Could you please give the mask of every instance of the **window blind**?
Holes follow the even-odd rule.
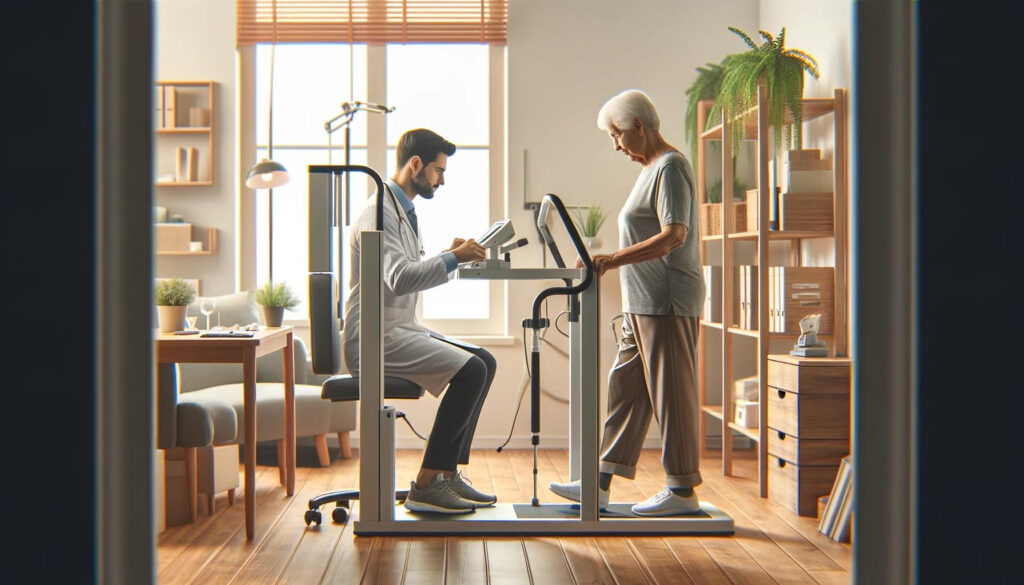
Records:
[[[259,43],[473,43],[506,44],[507,0],[237,0],[237,46],[250,46]]]

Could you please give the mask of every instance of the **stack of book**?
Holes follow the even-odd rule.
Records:
[[[788,151],[783,158],[782,173],[783,183],[779,206],[780,229],[794,231],[829,232],[833,231],[833,172],[831,159],[821,158],[821,152],[817,149]]]
[[[198,181],[198,149],[194,147],[178,147],[176,150],[176,159],[175,182],[194,182]]]
[[[819,520],[819,532],[838,542],[850,542],[853,495],[853,472],[852,465],[849,455],[841,459],[834,485]]]

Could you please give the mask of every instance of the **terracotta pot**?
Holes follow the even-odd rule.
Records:
[[[178,331],[185,329],[185,317],[187,306],[165,306],[157,305],[159,329],[162,333]]]
[[[282,327],[284,312],[284,307],[272,307],[262,306],[261,309],[266,327]]]

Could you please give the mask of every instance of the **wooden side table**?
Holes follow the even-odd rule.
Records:
[[[202,337],[198,335],[175,335],[171,333],[159,333],[155,340],[155,351],[158,363],[240,363],[243,369],[244,405],[244,458],[245,466],[244,493],[246,538],[251,540],[254,534],[255,471],[256,459],[256,419],[257,415],[256,382],[257,358],[283,349],[284,400],[285,410],[285,483],[287,496],[293,496],[295,486],[296,444],[293,335],[293,327],[285,326],[277,328],[265,328],[255,332],[252,337]]]

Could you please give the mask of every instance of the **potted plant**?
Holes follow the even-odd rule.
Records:
[[[698,136],[698,132],[706,129],[697,129],[698,106],[701,101],[714,101],[708,115],[707,124],[714,125],[720,116],[720,106],[717,100],[720,92],[726,64],[730,58],[726,57],[720,64],[708,63],[706,67],[700,67],[696,69],[698,73],[697,77],[685,92],[687,96],[687,107],[685,125],[686,132],[690,142],[692,161],[697,159],[696,153]]]
[[[280,327],[283,322],[284,310],[292,310],[298,306],[300,300],[286,282],[268,282],[256,289],[254,297],[255,302],[260,305],[266,326],[271,327]]]
[[[606,214],[600,206],[592,205],[585,208],[574,208],[572,211],[576,225],[588,248],[594,248],[601,245],[601,242],[597,235],[606,218]]]
[[[184,328],[186,310],[188,305],[196,299],[196,292],[193,286],[188,281],[178,278],[159,280],[155,288],[155,301],[158,311],[158,322],[160,332],[173,332]]]
[[[817,79],[819,75],[818,62],[805,51],[785,48],[785,28],[775,37],[763,30],[758,32],[765,42],[758,46],[745,32],[733,27],[728,29],[737,35],[751,48],[747,52],[731,55],[726,64],[717,103],[732,119],[733,156],[737,155],[741,143],[745,136],[744,122],[752,115],[752,108],[757,105],[758,85],[765,85],[768,102],[768,124],[774,131],[774,150],[779,152],[784,142],[792,148],[800,149],[801,143],[802,104],[805,72]],[[785,121],[787,112],[792,116],[793,124],[788,126]]]

